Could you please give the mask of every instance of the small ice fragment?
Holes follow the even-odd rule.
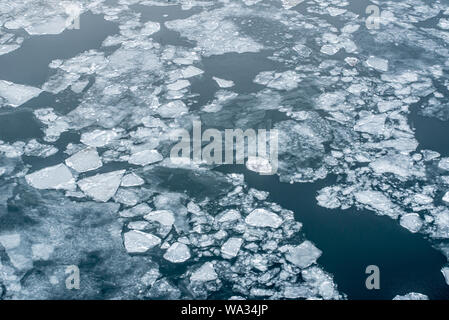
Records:
[[[306,240],[298,246],[290,248],[286,255],[286,259],[290,262],[301,268],[305,268],[315,263],[317,259],[321,256],[322,252],[317,248],[309,241]]]
[[[111,130],[98,130],[98,129],[93,131],[85,133],[82,134],[81,137],[80,141],[85,144],[89,146],[96,147],[102,147],[108,144],[112,141],[118,137],[118,135],[115,131]]]
[[[445,193],[442,199],[442,200],[448,204],[449,204],[449,191]]]
[[[417,213],[410,213],[402,216],[400,220],[400,225],[405,228],[414,233],[418,232],[421,228],[423,224],[423,223],[421,219]]]
[[[37,189],[53,189],[76,190],[75,181],[69,169],[64,164],[60,164],[55,166],[45,168],[27,175],[26,174],[25,178],[28,184]]]
[[[163,105],[156,110],[156,112],[160,115],[165,118],[175,118],[188,112],[189,111],[185,103],[179,100],[176,100]]]
[[[167,85],[168,90],[177,91],[181,90],[190,86],[190,82],[187,80],[179,80],[171,84]]]
[[[0,97],[4,99],[6,104],[12,107],[17,107],[23,104],[33,98],[38,96],[42,91],[41,89],[29,86],[22,85],[3,80],[0,80]]]
[[[190,276],[190,281],[197,281],[204,282],[217,280],[218,276],[214,268],[214,265],[210,262],[205,262],[199,269],[192,273],[191,278]]]
[[[248,157],[246,164],[247,169],[264,175],[270,175],[273,173],[273,169],[271,164],[269,160],[265,158],[261,157]]]
[[[353,57],[347,57],[346,59],[345,57],[345,62],[352,67],[353,67],[360,61],[357,58]]]
[[[278,228],[283,222],[283,220],[276,214],[265,209],[261,208],[253,210],[247,217],[246,216],[245,222],[250,225],[256,227],[265,227]]]
[[[449,284],[449,267],[445,267],[441,269],[441,273],[442,272],[444,277],[447,284],[448,286]]]
[[[141,29],[139,33],[142,35],[144,35],[148,36],[153,34],[159,31],[160,29],[160,24],[156,22],[148,21],[150,22],[145,23],[144,27]]]
[[[221,253],[224,259],[231,259],[237,256],[237,255],[240,250],[243,241],[241,238],[237,238],[233,237],[234,238],[230,238],[222,245],[221,249]]]
[[[163,256],[164,258],[165,259],[173,263],[181,263],[187,261],[191,256],[189,248],[184,244],[179,242],[176,242],[169,247]]]
[[[385,72],[388,71],[388,60],[387,60],[372,56],[371,56],[367,59],[366,64],[370,67],[376,69],[376,70]]]
[[[124,234],[124,243],[126,250],[130,253],[143,253],[156,246],[161,243],[161,239],[151,234],[142,232],[137,230],[133,230]]]
[[[163,156],[156,150],[146,150],[132,154],[129,158],[128,161],[130,164],[139,165],[143,166],[162,161],[163,160]]]
[[[298,5],[304,1],[305,0],[282,0],[283,6],[287,10],[292,8]]]
[[[86,178],[78,181],[78,185],[83,192],[88,196],[92,198],[97,201],[106,202],[115,195],[120,185],[122,177],[126,170],[117,171],[101,174]]]
[[[196,67],[193,66],[189,66],[183,70],[182,71],[183,78],[189,78],[194,77],[200,75],[204,73],[204,71]]]
[[[31,246],[32,252],[32,256],[33,260],[49,260],[50,257],[54,250],[53,246],[49,244],[34,244]]]
[[[145,203],[142,203],[132,208],[119,212],[119,214],[121,217],[130,218],[138,216],[143,216],[147,214],[153,210]]]
[[[449,158],[445,157],[447,158],[441,158],[441,159],[438,164],[438,167],[443,170],[448,171],[449,171]]]
[[[97,152],[96,148],[90,147],[82,150],[68,158],[65,162],[67,166],[68,166],[80,173],[86,172],[100,168],[103,164]]]
[[[428,296],[425,295],[420,293],[419,293],[412,292],[407,294],[400,296],[402,295],[397,295],[392,299],[395,300],[429,300]]]
[[[155,221],[165,226],[171,226],[174,224],[175,220],[173,212],[172,212],[168,210],[157,210],[151,212],[143,218],[148,221]]]
[[[15,248],[19,246],[21,242],[21,238],[20,234],[3,234],[5,235],[0,235],[0,243],[6,250],[10,250]]]
[[[337,44],[327,44],[322,46],[320,51],[325,54],[330,55],[334,55],[340,50],[340,46]]]
[[[122,179],[121,186],[124,187],[129,187],[140,186],[144,184],[145,182],[144,180],[134,173],[132,173],[125,175]]]
[[[234,82],[230,80],[227,80],[216,77],[213,77],[213,80],[217,82],[218,86],[221,88],[229,88],[234,86]]]

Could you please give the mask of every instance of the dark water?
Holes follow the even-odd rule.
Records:
[[[221,172],[236,172],[244,174],[246,183],[251,187],[270,192],[270,200],[277,203],[290,210],[294,211],[296,219],[303,223],[303,228],[306,238],[314,242],[324,253],[317,261],[327,271],[332,273],[340,291],[346,293],[350,299],[391,299],[398,294],[405,294],[413,291],[428,295],[432,299],[449,299],[449,289],[440,270],[446,263],[446,258],[438,251],[431,247],[430,243],[418,234],[414,234],[403,228],[389,217],[378,216],[372,211],[351,209],[345,210],[324,208],[317,205],[315,198],[318,190],[333,183],[333,177],[314,183],[291,184],[279,182],[278,176],[261,176],[242,167],[220,167]],[[366,275],[365,270],[368,265],[377,265],[380,270],[380,290],[367,290],[365,286]]]

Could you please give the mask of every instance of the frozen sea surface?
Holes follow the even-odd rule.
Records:
[[[278,0],[190,1],[78,0],[79,20],[62,2],[21,0],[0,7],[0,237],[0,298],[7,299],[132,299],[228,299],[232,297],[254,299],[449,299],[449,172],[447,138],[449,131],[448,25],[449,13],[447,1],[400,0],[380,4],[379,26],[367,29],[366,1],[288,1]],[[174,134],[182,129],[190,131],[194,120],[201,120],[204,129],[277,129],[279,133],[279,165],[277,176],[263,176],[268,163],[251,156],[244,166],[174,163],[169,160]],[[65,288],[65,269],[69,264],[80,267],[81,290],[71,291]],[[381,290],[366,290],[366,266],[376,264],[381,270]]]

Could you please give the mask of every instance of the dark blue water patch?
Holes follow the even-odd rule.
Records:
[[[11,143],[13,142],[42,137],[44,135],[41,129],[41,125],[34,115],[30,110],[14,110],[13,112],[0,114],[0,140]]]
[[[349,299],[391,299],[398,294],[405,294],[411,292],[419,292],[427,295],[432,299],[449,299],[449,289],[441,272],[441,268],[447,263],[446,258],[419,234],[414,234],[403,228],[395,221],[385,216],[379,216],[368,210],[360,210],[352,209],[344,210],[336,209],[332,210],[318,206],[315,199],[318,190],[335,182],[335,176],[315,183],[294,184],[280,183],[278,176],[261,176],[247,170],[241,166],[228,166],[219,168],[220,172],[227,172],[244,173],[247,186],[270,192],[269,199],[294,212],[297,220],[303,223],[303,228],[306,238],[314,242],[324,253],[317,261],[327,271],[332,273],[340,291],[346,293]],[[368,290],[365,285],[366,277],[365,270],[368,265],[377,265],[380,269],[380,290]]]
[[[80,29],[76,30],[66,30],[60,34],[56,35],[44,35],[32,36],[24,40],[22,46],[18,49],[8,54],[0,56],[0,79],[7,80],[16,83],[35,86],[41,86],[52,72],[48,67],[49,63],[55,59],[67,59],[87,50],[99,48],[106,37],[110,35],[116,34],[119,30],[116,24],[112,22],[104,20],[101,15],[95,15],[91,13],[85,13],[80,18]]]

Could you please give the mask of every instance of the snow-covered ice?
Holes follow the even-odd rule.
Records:
[[[136,230],[131,231],[127,232],[123,235],[124,239],[124,243],[126,250],[130,253],[143,253],[160,244],[161,243],[161,239],[154,235]]]
[[[100,168],[103,164],[100,158],[96,149],[91,147],[89,147],[83,150],[82,150],[75,154],[65,160],[66,165],[80,173],[94,170]]]
[[[173,263],[182,263],[190,259],[191,255],[190,251],[187,245],[184,244],[179,242],[175,242],[174,244],[170,246],[164,254],[163,257],[167,260]]]

